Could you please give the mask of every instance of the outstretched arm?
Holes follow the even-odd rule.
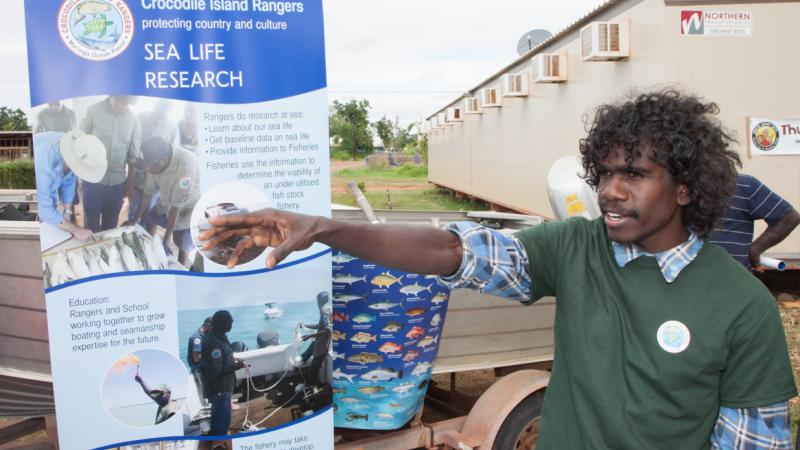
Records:
[[[143,390],[146,395],[150,396],[150,392],[151,390],[149,388],[138,373],[138,369],[137,371],[137,375],[135,377],[135,381],[139,383]]]
[[[455,234],[426,226],[355,224],[335,221],[322,217],[310,216],[272,209],[267,209],[251,213],[216,217],[209,220],[213,228],[200,234],[200,240],[206,241],[203,248],[210,249],[226,239],[235,236],[249,238],[241,240],[228,262],[229,267],[235,266],[242,252],[253,247],[274,247],[267,259],[267,267],[272,268],[294,251],[306,249],[316,241],[382,265],[406,271],[425,274],[449,275],[456,272],[461,264],[462,254],[461,242]]]

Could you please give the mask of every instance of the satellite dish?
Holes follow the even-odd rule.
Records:
[[[552,33],[543,29],[534,29],[522,35],[518,42],[517,47],[518,55],[522,55],[528,52],[546,40],[552,37]]]

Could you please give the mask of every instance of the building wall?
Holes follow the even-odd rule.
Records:
[[[521,98],[503,98],[503,107],[486,109],[479,115],[467,115],[464,122],[430,132],[429,180],[489,201],[553,217],[547,196],[546,175],[550,166],[559,157],[578,154],[578,140],[586,135],[584,118],[589,118],[597,105],[618,99],[628,92],[672,85],[718,103],[721,110],[719,117],[725,127],[734,132],[743,164],[742,172],[757,176],[796,207],[800,209],[800,156],[748,157],[746,144],[749,137],[745,118],[755,116],[783,119],[800,117],[800,85],[795,81],[800,65],[794,54],[793,43],[800,42],[800,27],[796,27],[796,18],[800,16],[800,2],[703,5],[699,6],[666,6],[662,0],[622,1],[592,18],[591,21],[630,20],[630,59],[614,62],[580,62],[580,42],[577,30],[564,35],[541,50],[552,53],[565,48],[568,53],[568,81],[560,84],[531,84],[530,96]],[[680,11],[688,9],[752,12],[753,16],[752,38],[731,38],[680,35]],[[771,253],[800,253],[800,231],[796,231],[782,244],[772,249]],[[512,68],[509,72],[530,74],[530,63],[528,58]],[[498,80],[491,80],[476,89],[489,86]],[[463,162],[470,160],[472,166],[466,169]]]

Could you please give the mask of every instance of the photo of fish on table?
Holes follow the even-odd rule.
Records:
[[[100,275],[133,271],[156,270],[186,270],[174,257],[166,255],[163,242],[159,235],[150,235],[141,226],[135,225],[96,233],[94,241],[84,243],[76,242],[72,240],[51,249],[42,255],[43,261],[43,279],[45,288],[54,287],[72,281]]]

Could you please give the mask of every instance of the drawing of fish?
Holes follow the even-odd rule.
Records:
[[[384,358],[376,353],[364,352],[358,353],[360,354],[348,356],[347,360],[353,362],[358,363],[363,365],[371,363],[379,363],[383,362]]]
[[[379,303],[375,303],[368,305],[368,308],[378,310],[388,311],[388,310],[402,305],[400,303],[384,302],[377,302]]]
[[[345,253],[340,253],[338,254],[333,256],[331,261],[337,264],[344,264],[351,261],[356,260],[357,258]]]
[[[334,361],[338,359],[342,359],[344,358],[344,354],[336,352],[335,350],[331,350],[330,354],[333,360]]]
[[[353,413],[355,412],[348,412],[346,415],[346,420],[348,421],[363,420],[368,420],[368,414],[362,414],[364,415]]]
[[[361,393],[366,394],[376,394],[384,391],[385,389],[384,387],[380,386],[363,386],[365,387],[360,387],[356,389]]]
[[[446,301],[448,297],[448,295],[440,292],[441,293],[437,293],[431,300],[432,305],[433,304],[437,304],[442,303]]]
[[[392,419],[395,417],[391,414],[385,413],[378,413],[377,416],[379,418],[387,420]]]
[[[428,335],[418,342],[417,345],[418,347],[423,348],[435,344],[438,340],[439,336],[438,335],[434,336],[436,337]]]
[[[400,323],[393,321],[389,321],[382,329],[383,331],[389,333],[393,333],[398,331],[402,329],[402,325]]]
[[[432,364],[428,362],[424,362],[417,364],[417,365],[413,370],[411,374],[413,376],[423,375],[423,374],[427,373],[430,368],[431,368]]]
[[[392,342],[386,342],[380,346],[378,350],[383,353],[387,354],[394,353],[402,351],[403,346],[399,344]]]
[[[441,318],[440,314],[436,313],[432,318],[430,322],[432,327],[438,327],[441,322]]]
[[[413,308],[408,310],[407,310],[405,314],[410,317],[420,316],[421,315],[425,314],[426,310],[423,308]]]
[[[356,323],[362,324],[369,323],[375,321],[375,316],[370,315],[363,313],[359,313],[359,314],[354,317],[353,317],[352,321]]]
[[[350,340],[357,343],[363,343],[365,344],[371,341],[375,342],[377,338],[377,335],[370,334],[365,332],[360,332],[352,336]]]
[[[333,301],[336,303],[344,303],[346,304],[352,301],[355,301],[364,299],[365,298],[361,296],[351,295],[346,295],[343,294],[339,295],[334,295],[334,297]]]
[[[349,320],[349,316],[346,314],[341,312],[335,311],[332,315],[332,320],[336,322],[345,322]]]
[[[345,378],[346,379],[350,382],[352,383],[353,382],[353,378],[357,374],[346,374],[339,369],[338,368],[332,372],[332,376],[337,379],[341,378]]]
[[[408,350],[406,354],[404,355],[403,360],[404,362],[408,362],[412,361],[418,357],[420,353],[419,351],[411,349],[412,350]]]
[[[337,275],[333,277],[333,283],[348,284],[352,284],[361,281],[366,282],[366,276],[361,277],[357,277],[350,275]]]
[[[346,333],[337,330],[333,330],[333,340],[336,341],[342,341],[346,340]]]
[[[397,278],[392,275],[387,271],[372,278],[371,283],[377,286],[387,288],[396,283],[400,283],[404,275]]]
[[[372,370],[362,375],[361,374],[361,378],[366,380],[373,381],[387,381],[391,380],[395,378],[402,378],[403,371],[395,371],[390,368],[381,368]]]
[[[414,384],[412,383],[404,383],[399,385],[392,388],[392,391],[395,392],[402,394],[406,393],[413,388],[414,388]]]
[[[430,292],[430,289],[433,284],[426,286],[421,285],[417,283],[414,284],[403,286],[400,290],[401,293],[408,295],[418,296],[419,293],[426,290]]]
[[[410,340],[416,339],[420,337],[424,334],[425,329],[419,326],[415,326],[405,334],[406,338]]]
[[[361,403],[364,401],[356,397],[341,397],[337,400],[348,404],[355,403]]]

